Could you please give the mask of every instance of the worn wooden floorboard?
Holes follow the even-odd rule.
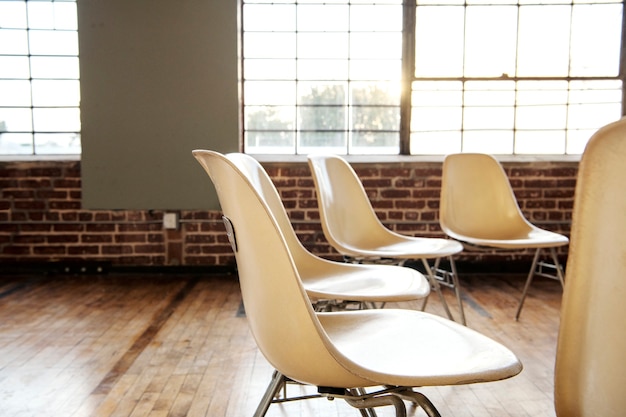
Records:
[[[0,277],[0,417],[157,417],[229,417],[252,416],[271,376],[272,369],[258,351],[241,312],[241,300],[237,280],[232,276],[110,274],[86,276]],[[553,371],[561,293],[560,285],[553,281],[538,278],[532,286],[519,322],[514,317],[524,276],[472,275],[461,277],[468,325],[507,345],[521,358],[525,368],[519,376],[505,381],[454,387],[430,387],[421,389],[435,404],[444,416],[493,417],[553,417]],[[302,416],[359,416],[358,412],[340,400],[313,399],[271,406],[267,417]],[[430,297],[426,311],[442,315],[443,311],[437,297]],[[289,385],[289,393],[315,393],[311,387]],[[448,302],[457,314],[452,290],[443,289]],[[379,417],[393,416],[393,409],[380,409]],[[409,407],[409,415],[423,416],[422,410]],[[404,308],[419,308],[416,302],[392,306]]]

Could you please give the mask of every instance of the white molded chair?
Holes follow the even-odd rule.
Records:
[[[624,357],[626,346],[626,195],[624,188],[626,177],[626,118],[599,129],[588,143],[579,166],[571,232],[571,238],[561,310],[561,318],[556,358],[555,379],[555,405],[557,417],[582,417],[600,416],[607,417],[618,417],[626,415],[626,364]]]
[[[409,301],[422,299],[428,296],[430,289],[428,283],[422,274],[412,269],[385,265],[358,265],[329,261],[312,254],[302,244],[294,231],[279,194],[267,173],[258,161],[249,155],[241,153],[232,153],[225,155],[248,179],[270,209],[281,231],[300,274],[304,288],[319,308],[326,306],[333,307],[334,302],[356,302],[365,304]]]
[[[456,267],[452,256],[462,251],[464,246],[451,239],[416,237],[396,233],[384,226],[377,216],[361,182],[350,164],[338,155],[313,154],[308,156],[308,161],[316,187],[321,222],[324,234],[329,243],[341,254],[348,259],[369,262],[392,261],[401,265],[408,260],[421,260],[431,284],[437,293],[449,318],[454,318],[443,296],[435,273],[442,258],[449,258],[452,271],[449,277],[449,285],[454,287],[460,314],[460,321],[465,324],[465,317]],[[435,259],[435,268],[428,263],[430,259]]]
[[[249,155],[241,153],[232,153],[225,155],[248,180],[268,207],[281,231],[298,270],[304,288],[317,311],[326,311],[353,308],[383,307],[387,302],[401,302],[422,299],[428,296],[430,288],[424,276],[413,269],[381,265],[357,265],[329,261],[316,256],[304,248],[294,231],[279,194],[270,177],[258,161]],[[266,393],[267,400],[260,405],[265,409],[271,404],[302,399],[302,396],[290,397],[286,396],[286,384],[293,381],[276,371]]]
[[[315,313],[301,281],[300,274],[279,226],[267,205],[251,183],[231,161],[216,152],[197,150],[192,152],[214,182],[224,215],[225,223],[237,263],[243,300],[249,325],[260,350],[278,373],[300,383],[317,386],[319,394],[333,398],[343,398],[364,415],[375,407],[394,405],[397,416],[406,417],[405,398],[420,405],[429,416],[440,416],[433,404],[412,387],[463,384],[501,380],[518,374],[522,368],[521,363],[509,349],[477,332],[459,324],[424,312],[400,309],[380,309]],[[267,404],[273,393],[269,393],[261,400]],[[266,409],[260,405],[256,415],[262,415]],[[376,391],[365,392],[373,387],[385,387]]]
[[[563,285],[563,272],[556,253],[556,248],[568,244],[568,237],[542,229],[530,223],[524,216],[520,209],[506,174],[499,162],[492,155],[477,153],[461,153],[446,155],[443,165],[439,219],[441,228],[450,237],[464,243],[469,248],[482,248],[512,250],[536,249],[518,306],[515,318],[519,319],[526,296],[534,275],[558,279]],[[553,263],[540,262],[540,255],[545,248],[549,251]]]

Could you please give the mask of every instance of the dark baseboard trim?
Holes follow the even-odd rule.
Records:
[[[108,262],[88,261],[60,261],[56,262],[31,263],[27,262],[0,263],[0,276],[15,275],[42,275],[46,276],[63,275],[102,275],[119,273],[124,274],[192,274],[215,275],[237,275],[236,265],[169,266],[136,266],[114,265]],[[480,262],[466,261],[457,261],[456,264],[459,275],[470,274],[525,274],[529,273],[530,261],[512,261],[484,261]],[[418,261],[409,261],[405,265],[420,271],[424,272],[422,263]],[[449,264],[447,260],[443,260],[440,265],[444,269],[449,270]],[[567,260],[561,260],[563,267]]]
[[[62,261],[58,262],[28,263],[30,262],[0,263],[0,276],[15,275],[41,275],[45,276],[66,275],[96,275],[119,274],[192,274],[215,275],[236,275],[236,267],[233,265],[178,266],[135,266],[113,265],[107,262],[87,261],[88,262],[75,261],[67,262]]]

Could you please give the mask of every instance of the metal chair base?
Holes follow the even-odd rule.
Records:
[[[253,417],[264,417],[271,404],[318,398],[326,398],[331,401],[337,398],[345,400],[351,406],[359,410],[363,417],[376,417],[375,408],[385,406],[394,406],[396,417],[407,417],[406,407],[403,400],[406,400],[422,408],[428,417],[441,417],[440,413],[426,396],[408,387],[388,387],[368,394],[363,388],[355,389],[332,388],[326,387],[318,387],[318,394],[291,397],[287,397],[286,388],[288,383],[299,384],[284,376],[279,371],[274,371],[272,378],[255,412]]]

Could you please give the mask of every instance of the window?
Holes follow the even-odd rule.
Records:
[[[499,154],[580,154],[593,131],[621,116],[623,83],[620,74],[622,2],[611,0],[568,1],[562,0],[422,0],[403,5],[401,0],[266,1],[243,0],[244,147],[247,152],[302,154],[321,150],[347,154],[444,154],[452,152],[471,151]]]
[[[400,89],[402,57],[402,4],[399,0],[351,4],[345,1],[274,2],[247,0],[243,3],[244,131],[245,151],[251,153],[308,153],[320,148],[339,153],[360,153],[395,154],[399,153]]]
[[[76,0],[47,0],[35,1],[0,0],[0,154],[80,154],[80,118],[79,107],[80,99]]]

